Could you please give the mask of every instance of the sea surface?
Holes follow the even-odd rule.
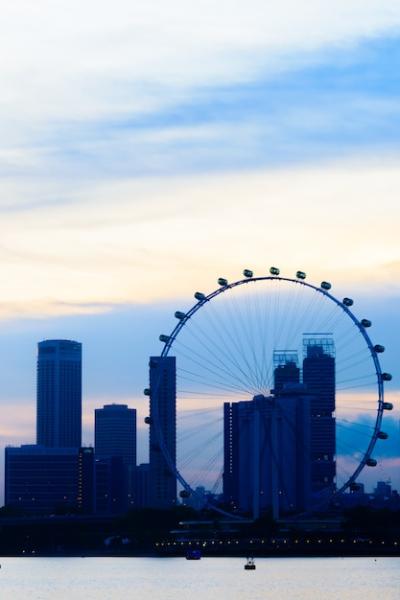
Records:
[[[265,558],[256,560],[256,571],[245,571],[243,567],[245,560],[238,558],[204,558],[199,561],[188,561],[183,558],[5,558],[0,559],[0,600],[7,600],[181,600],[262,600],[400,600],[400,558]]]

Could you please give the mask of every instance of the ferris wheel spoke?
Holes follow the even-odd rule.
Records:
[[[226,386],[231,386],[238,389],[239,392],[243,394],[244,388],[230,383],[226,384],[225,380],[215,379],[211,379],[207,374],[207,379],[205,382],[204,375],[200,373],[188,370],[181,367],[176,370],[180,373],[184,373],[185,374],[180,376],[181,379],[187,381],[191,381],[195,383],[200,384],[204,387],[212,387],[216,384],[218,385],[222,382],[222,389],[226,389]]]
[[[345,410],[351,411],[358,410],[372,412],[376,413],[377,409],[376,407],[374,408],[366,407],[365,405],[359,406],[361,405],[348,405],[346,406],[342,406],[340,410],[343,411],[347,411]]]
[[[205,423],[202,428],[196,427],[186,428],[180,433],[179,438],[179,443],[184,445],[187,441],[194,442],[192,441],[200,436],[204,437],[203,427],[215,425],[217,423]],[[201,443],[204,443],[203,438]],[[217,435],[219,438],[219,431]],[[221,421],[222,419],[218,420]]]
[[[245,291],[246,291],[244,304],[246,309],[247,316],[246,320],[248,336],[250,343],[251,354],[252,354],[258,390],[261,391],[263,386],[261,365],[259,363],[258,354],[257,352],[258,348],[256,342],[256,336],[259,332],[254,332],[253,322],[259,322],[259,318],[255,314],[255,308],[254,296],[251,292],[250,286],[245,286]]]
[[[247,351],[244,347],[242,347],[243,357],[246,364],[250,372],[255,390],[259,391],[260,385],[257,369],[257,363],[255,355],[254,344],[251,338],[251,326],[248,325],[252,322],[244,313],[243,303],[247,307],[245,299],[240,302],[232,295],[230,299],[234,308],[234,312],[237,316],[233,318],[233,323],[241,326],[242,335],[238,335],[238,340],[242,339],[246,340]],[[250,363],[246,355],[253,356],[253,361],[252,366]]]
[[[365,382],[365,380],[370,380],[373,384],[376,380],[376,377],[372,376],[369,372],[369,374],[362,375],[355,377],[344,379],[339,380],[337,383],[340,385],[347,383],[360,381]]]
[[[370,354],[366,354],[365,349],[362,353],[364,355],[363,358],[357,360],[349,363],[346,359],[342,359],[341,363],[344,363],[345,366],[342,366],[338,369],[336,369],[336,375],[346,372],[355,368],[359,366],[370,362]],[[361,352],[358,353],[360,356]]]
[[[303,333],[308,332],[314,332],[316,331],[323,332],[319,323],[320,319],[320,311],[324,306],[324,296],[322,296],[316,291],[313,297],[314,302],[312,303],[308,313],[304,324]]]
[[[260,326],[256,328],[255,334],[258,340],[258,347],[259,351],[258,353],[260,361],[259,367],[260,385],[260,391],[263,392],[267,389],[268,382],[266,377],[267,373],[266,369],[267,365],[266,347],[267,341],[266,328],[264,327],[265,319],[262,302],[260,302],[259,294],[256,292],[254,295],[254,306],[256,317],[255,322],[260,324]]]
[[[210,436],[204,437],[194,445],[191,446],[188,450],[184,452],[184,456],[178,458],[180,469],[184,469],[194,461],[197,460],[203,455],[204,449],[208,449],[214,442],[220,440],[220,432],[214,433]],[[183,453],[184,450],[182,446],[179,450]],[[178,440],[180,442],[179,437]]]
[[[356,425],[359,428],[364,428],[369,431],[369,436],[371,435],[371,431],[375,430],[375,426],[371,424],[368,424],[357,422]],[[342,417],[340,418],[336,418],[336,422],[341,424],[355,426],[354,422]]]
[[[212,346],[213,344],[217,349],[218,347],[220,354],[221,352],[225,359],[223,362],[218,355],[217,355],[207,346],[207,350],[216,358],[219,363],[223,367],[224,371],[230,374],[232,378],[233,378],[241,384],[245,386],[247,385],[242,376],[246,376],[244,371],[240,370],[241,375],[237,375],[237,371],[232,371],[232,367],[237,370],[239,368],[240,368],[238,364],[232,356],[232,355],[229,351],[225,351],[221,349],[220,345],[216,346],[212,341],[209,335],[206,334],[199,329],[200,333],[205,337],[206,342]],[[189,328],[189,333],[198,340],[198,336]],[[228,366],[225,361],[231,364],[233,366]],[[225,348],[230,348],[229,343]]]
[[[208,459],[207,463],[203,465],[198,469],[200,472],[197,476],[192,483],[192,488],[196,488],[198,486],[203,482],[205,477],[210,478],[208,482],[208,486],[211,487],[215,484],[215,478],[211,480],[211,476],[215,468],[221,461],[223,454],[223,452],[221,448],[216,452]],[[217,481],[219,477],[220,469],[218,469]]]
[[[185,347],[186,352],[189,352],[189,354],[184,353],[181,351],[182,356],[183,356],[192,363],[196,364],[208,372],[216,376],[217,380],[220,381],[221,371],[227,373],[228,377],[230,375],[229,371],[227,372],[223,368],[216,372],[214,363],[191,349],[191,348],[182,344],[182,342],[178,342],[178,345]],[[222,380],[222,384],[227,388],[237,389],[246,392],[246,389],[236,385],[232,384],[227,384]],[[189,355],[192,354],[197,358],[192,358],[194,357]]]
[[[213,444],[221,438],[221,434],[219,432],[211,436],[205,440],[204,439],[194,447],[185,453],[185,456],[180,463],[180,469],[188,469],[189,466],[192,470],[199,466],[198,464],[199,460],[204,454],[204,450],[206,449],[209,451]]]
[[[207,409],[186,409],[180,412],[179,416],[179,420],[187,419],[196,418],[199,416],[202,416],[206,414],[213,414],[220,413],[221,409],[220,407],[213,407],[215,408]]]
[[[308,322],[312,318],[312,314],[314,309],[314,305],[318,303],[320,299],[319,295],[316,291],[312,290],[311,296],[306,302],[302,301],[303,307],[301,314],[301,318],[298,319],[298,323],[294,326],[292,338],[294,340],[298,340],[303,333],[311,330]]]
[[[257,389],[255,378],[252,367],[248,361],[247,356],[242,344],[240,344],[241,337],[238,330],[237,323],[241,319],[238,319],[238,313],[232,313],[232,309],[230,305],[232,302],[230,295],[227,295],[226,309],[229,314],[233,333],[230,328],[225,326],[225,322],[221,318],[217,323],[216,319],[212,318],[209,310],[205,315],[212,319],[216,331],[220,331],[225,341],[225,346],[231,349],[231,352],[233,363],[242,375],[249,380],[250,378],[253,389]],[[226,343],[226,336],[228,336],[228,343]],[[236,350],[237,356],[234,355],[234,350]]]
[[[269,362],[267,357],[268,351],[268,342],[271,342],[270,326],[268,326],[270,319],[272,300],[272,293],[266,293],[264,301],[262,298],[260,303],[259,301],[260,309],[260,326],[259,330],[262,338],[262,370],[263,388],[265,392],[273,386],[270,385],[269,372]]]
[[[301,307],[302,303],[300,302],[301,298],[302,287],[300,283],[296,283],[296,289],[293,300],[290,304],[289,311],[288,315],[285,320],[286,325],[285,348],[289,349],[290,345],[292,344],[293,338],[293,329],[295,324],[296,318],[296,314],[301,311]]]
[[[352,329],[348,330],[343,333],[338,333],[336,337],[336,343],[337,351],[340,352],[347,349],[351,340],[356,340],[358,335],[359,335],[359,331],[356,325],[352,322]]]
[[[219,473],[218,476],[215,481],[211,488],[211,494],[216,494],[218,490],[222,488],[222,484],[223,478],[224,469],[222,468]]]

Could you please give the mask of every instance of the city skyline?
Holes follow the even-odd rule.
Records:
[[[321,348],[322,356],[325,356],[322,351],[322,347],[327,348],[326,352],[334,353],[334,347],[332,341],[326,338],[326,334],[306,334],[303,340],[304,355],[305,359],[304,368],[308,369],[309,373],[311,367],[307,367],[307,360],[309,364],[309,362],[313,360],[313,352],[319,348],[318,344],[322,344]],[[48,348],[53,351],[57,344],[62,346],[70,345],[75,348],[78,347],[79,351],[79,363],[81,359],[81,344],[76,342],[71,342],[67,340],[46,340],[38,344],[39,351],[43,352],[43,348]],[[282,355],[282,351],[274,351],[274,365],[278,365],[278,362],[284,360],[281,366],[290,366],[292,360],[297,361],[297,357],[293,351],[286,356]],[[126,405],[110,404],[112,405],[107,405],[102,408],[99,407],[95,410],[96,416],[104,413],[105,417],[107,412],[111,415],[111,410],[115,408],[116,409],[123,409],[127,412],[136,412],[131,409],[128,409]],[[323,401],[326,404],[328,398],[330,398],[329,386],[328,379],[325,383],[325,379],[321,380],[321,374],[319,366],[315,374],[317,375],[317,388],[319,389],[323,383],[324,389],[328,384],[327,391],[327,399]],[[298,381],[299,375],[294,374],[294,380],[293,378],[293,374],[290,375],[289,379],[287,379],[288,375],[283,373],[283,377],[282,381]],[[277,388],[277,377],[279,372],[279,368],[275,368],[274,374],[276,392],[277,391],[279,394],[280,388]],[[307,375],[307,370],[306,370],[303,376],[303,381],[308,381],[311,375]],[[42,376],[43,377],[40,370],[38,370],[38,382]],[[152,361],[160,360],[156,357],[150,358],[150,364],[152,364],[151,360]],[[310,379],[311,385],[311,390],[313,387],[313,376],[312,374]],[[386,423],[387,421],[385,417],[384,427],[387,431]],[[377,477],[373,477],[374,483],[377,479]],[[154,376],[150,376],[153,377],[153,384],[154,386]],[[299,369],[297,369],[297,373],[299,373]],[[135,432],[136,430],[136,422],[135,424]],[[148,407],[145,411],[148,412]],[[316,360],[318,361],[320,359],[316,358]],[[392,433],[390,430],[390,437]],[[317,357],[318,353],[317,351],[316,357]],[[41,354],[39,354],[40,359]],[[117,416],[117,413],[114,414]],[[135,442],[136,445],[136,439]],[[136,459],[135,462],[136,465]]]

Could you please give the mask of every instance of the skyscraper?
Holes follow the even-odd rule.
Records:
[[[79,342],[67,340],[46,340],[38,343],[37,378],[37,444],[42,446],[49,447],[79,448],[81,444],[82,366],[82,347]]]
[[[88,514],[92,513],[94,508],[94,455],[93,448],[51,448],[35,445],[24,445],[20,447],[6,447],[5,452],[5,504],[27,513],[37,513],[50,514],[59,510],[63,511],[76,510]]]
[[[176,357],[154,357],[150,357],[150,441],[150,503],[153,507],[166,508],[173,506],[176,502],[177,488],[176,478],[173,469],[176,463]],[[170,461],[166,460],[163,450],[167,453]]]
[[[282,392],[285,386],[287,387],[292,384],[298,384],[300,381],[300,370],[298,366],[298,358],[297,351],[290,351],[284,350],[282,351],[274,351],[273,355],[274,373],[274,394],[277,395]]]
[[[306,386],[307,392],[311,399],[311,473],[312,491],[317,495],[324,490],[328,493],[332,492],[335,486],[336,468],[335,454],[336,450],[335,423],[335,349],[333,339],[325,334],[305,334],[303,341],[304,349],[303,372],[303,382]]]
[[[108,470],[109,490],[107,494],[115,505],[111,507],[114,513],[134,505],[137,438],[136,431],[136,410],[120,404],[111,404],[95,410],[95,449],[97,470]],[[101,468],[99,460],[103,464]],[[107,468],[103,466],[107,463]]]
[[[99,409],[95,409],[95,450],[96,458],[109,458],[114,456],[118,456],[122,458],[126,466],[134,470],[136,466],[136,410],[125,405],[119,404],[111,404]]]
[[[282,511],[301,510],[307,508],[309,502],[310,480],[310,400],[300,385],[298,389],[276,396],[255,396],[253,400],[224,404],[224,501],[245,512],[252,512],[254,517],[267,508],[272,508],[275,517]]]

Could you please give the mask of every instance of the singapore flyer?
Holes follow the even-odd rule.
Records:
[[[277,267],[272,267],[263,274],[255,274],[246,268],[241,279],[231,282],[220,276],[217,288],[210,293],[196,291],[194,306],[175,311],[176,324],[170,333],[159,336],[164,345],[159,359],[173,361],[176,372],[176,428],[173,445],[166,434],[161,413],[154,408],[151,420],[161,453],[177,482],[180,501],[213,507],[231,514],[258,516],[269,509],[274,516],[298,514],[332,504],[345,490],[356,490],[362,470],[376,467],[375,445],[388,437],[384,429],[384,412],[393,408],[384,398],[384,385],[392,376],[381,369],[379,358],[385,347],[371,338],[371,322],[365,315],[356,316],[356,302],[350,297],[336,298],[331,282],[309,283],[305,272],[299,270],[292,276],[283,275]],[[161,381],[154,381],[147,391],[153,398],[160,393]]]

